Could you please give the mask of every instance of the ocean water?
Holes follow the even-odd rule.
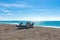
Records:
[[[20,24],[21,23],[26,24],[27,21],[0,21],[0,24]]]
[[[53,27],[60,28],[60,21],[30,21],[34,23],[34,26],[38,26],[49,27]],[[27,21],[0,21],[0,24],[17,24],[18,25],[20,23],[26,24]]]
[[[38,21],[40,22],[35,22],[35,26],[37,26],[48,27],[56,28],[60,28],[60,21]]]

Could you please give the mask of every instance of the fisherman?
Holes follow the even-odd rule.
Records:
[[[21,27],[23,23],[20,23],[19,26]]]
[[[26,24],[26,28],[30,28],[30,23],[29,20]]]
[[[34,24],[33,22],[31,25],[31,28],[33,28]]]

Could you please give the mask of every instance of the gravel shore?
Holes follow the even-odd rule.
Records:
[[[0,24],[0,40],[60,40],[60,29],[58,28],[54,28],[42,27],[36,27],[28,29],[24,29],[18,30],[16,26],[16,25],[3,24]]]

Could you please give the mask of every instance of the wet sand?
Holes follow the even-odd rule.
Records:
[[[12,25],[4,24],[0,24],[0,40],[60,40],[60,29],[58,28],[54,28],[42,27],[36,27],[28,29],[24,29],[18,30],[16,26],[17,25]]]

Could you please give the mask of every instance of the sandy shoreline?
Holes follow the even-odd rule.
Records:
[[[54,28],[42,27],[35,27],[32,29],[33,28],[28,29],[24,29],[20,30],[17,29],[16,25],[10,25],[4,24],[0,24],[0,40],[60,40],[60,28]]]

